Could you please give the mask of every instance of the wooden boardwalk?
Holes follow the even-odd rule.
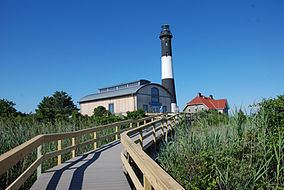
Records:
[[[122,145],[119,141],[115,141],[100,148],[95,151],[90,152],[83,155],[79,156],[49,170],[45,171],[34,184],[31,189],[34,190],[41,190],[46,189],[50,190],[55,189],[74,189],[111,190],[129,190],[131,189],[126,177],[123,171],[121,159],[120,157],[122,149]]]
[[[55,189],[60,190],[68,189],[71,190],[75,190],[80,189],[85,190],[131,190],[129,183],[125,174],[123,170],[121,158],[122,146],[119,140],[103,146],[97,150],[86,153],[82,155],[69,160],[65,162],[60,165],[46,171],[40,176],[32,186],[31,190],[44,190],[42,189],[51,190]],[[148,138],[144,140],[145,146],[146,148],[152,144],[152,139]],[[130,138],[134,141],[140,139],[137,133]],[[143,134],[145,135],[152,132],[148,130],[144,130]],[[160,130],[157,134],[157,140],[162,135]]]
[[[82,155],[69,160],[65,162],[60,165],[46,171],[40,176],[32,186],[31,190],[51,190],[55,189],[62,190],[67,189],[71,190],[75,190],[80,189],[85,190],[131,190],[129,183],[125,174],[123,170],[121,158],[122,146],[119,140],[103,146],[97,150],[86,153]],[[153,142],[151,138],[146,138],[148,139],[144,139],[145,148],[150,146]],[[139,139],[138,132],[130,137],[134,141]],[[144,130],[142,134],[146,135],[152,132],[149,130]],[[157,139],[159,139],[162,133],[159,130],[157,133]]]

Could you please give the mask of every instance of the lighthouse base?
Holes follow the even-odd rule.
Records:
[[[173,113],[177,113],[178,112],[178,108],[176,103],[171,103],[171,112]]]

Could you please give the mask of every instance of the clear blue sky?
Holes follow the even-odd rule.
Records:
[[[161,80],[160,43],[158,38],[161,24],[166,23],[170,24],[173,35],[173,61],[178,103],[181,108],[200,91],[206,95],[213,94],[215,98],[227,98],[231,107],[238,106],[246,106],[263,98],[273,97],[284,93],[284,0],[228,0],[148,1],[101,0],[93,1],[48,1],[12,0],[0,2],[0,97],[14,101],[18,110],[25,112],[33,112],[44,96],[50,95],[57,90],[65,90],[76,102],[83,96],[96,92],[98,88],[123,82],[127,82],[138,79],[148,79],[159,84]]]

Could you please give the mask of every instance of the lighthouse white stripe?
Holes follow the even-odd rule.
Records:
[[[173,78],[173,73],[172,60],[172,56],[162,56],[161,60],[162,64],[162,79],[171,78]]]

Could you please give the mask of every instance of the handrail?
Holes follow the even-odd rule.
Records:
[[[120,126],[130,124],[129,127],[133,127],[133,124],[139,125],[142,121],[144,125],[147,121],[156,119],[157,117],[161,117],[162,114],[158,114],[151,116],[147,117],[136,120],[127,120],[104,125],[71,132],[58,133],[52,134],[46,134],[38,135],[16,147],[5,153],[0,156],[0,176],[8,171],[12,167],[37,148],[37,158],[17,179],[11,184],[6,189],[19,189],[28,178],[37,170],[37,176],[41,175],[41,164],[46,160],[57,156],[58,165],[61,164],[61,155],[72,151],[72,157],[75,157],[75,151],[77,147],[82,146],[88,145],[94,143],[94,149],[97,149],[96,143],[105,139],[115,136],[117,141],[119,137],[119,134],[125,131],[127,129],[119,129]],[[58,150],[42,154],[42,145],[54,141],[58,143]],[[93,133],[93,139],[80,143],[81,144],[75,142],[74,138]],[[115,128],[115,132],[101,137],[97,137],[97,132],[110,128]],[[62,140],[72,138],[72,145],[64,148],[61,145]]]
[[[121,134],[121,142],[125,151],[121,153],[121,158],[125,169],[132,181],[136,189],[141,190],[150,190],[153,188],[156,190],[184,190],[184,188],[177,182],[166,172],[149,156],[142,149],[149,145],[143,143],[144,137],[150,137],[149,133],[152,133],[152,141],[156,142],[156,138],[163,137],[167,140],[168,133],[181,121],[181,114],[177,114],[169,117],[168,118],[164,117],[139,127],[133,128]],[[137,176],[132,166],[135,163],[143,175],[143,181],[141,182]],[[136,133],[139,133],[139,139],[135,140],[130,136]],[[147,130],[151,130],[148,134],[144,134],[143,130]]]

